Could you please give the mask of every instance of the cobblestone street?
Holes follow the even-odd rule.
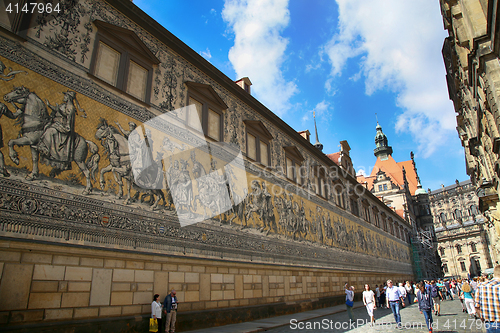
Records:
[[[293,324],[275,328],[265,331],[274,333],[295,332],[361,332],[365,333],[380,332],[428,332],[425,323],[424,317],[418,310],[418,305],[414,304],[401,310],[401,314],[403,329],[397,329],[393,315],[390,309],[380,308],[375,311],[376,324],[373,328],[368,325],[369,319],[365,307],[359,307],[353,310],[357,322],[348,327],[349,319],[346,311]],[[434,322],[434,332],[485,332],[479,320],[477,322],[477,327],[475,320],[470,320],[468,315],[462,312],[462,308],[459,300],[448,301],[441,302],[441,316],[433,316]]]

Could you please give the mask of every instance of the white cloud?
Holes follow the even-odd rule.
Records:
[[[361,176],[366,177],[367,175],[364,169],[359,169],[356,174],[356,176]]]
[[[330,103],[329,103],[324,100],[323,100],[315,106],[315,108],[311,111],[315,112],[317,117],[322,117],[329,116],[329,114],[328,110],[330,106]]]
[[[441,54],[441,49],[446,33],[443,28],[439,5],[436,0],[416,0],[412,1],[392,0],[336,0],[339,6],[339,32],[320,50],[328,55],[331,66],[331,78],[324,84],[328,91],[336,89],[335,78],[341,75],[349,58],[359,58],[359,73],[350,78],[356,80],[360,74],[365,81],[366,94],[370,95],[378,90],[387,89],[396,93],[396,105],[402,109],[402,113],[398,115],[396,130],[411,133],[418,145],[418,149],[424,157],[430,156],[440,143],[444,144],[449,135],[455,135],[454,130],[456,124],[452,105],[448,98],[445,76],[445,71]]]
[[[295,82],[286,82],[281,68],[285,59],[285,51],[287,47],[288,40],[279,34],[290,23],[290,16],[288,8],[288,0],[226,0],[222,13],[222,17],[234,34],[234,45],[229,52],[229,58],[238,78],[248,76],[252,82],[252,92],[260,101],[275,113],[282,115],[291,108],[289,100],[298,90]]]
[[[210,51],[208,47],[207,47],[206,51],[201,51],[200,54],[202,56],[207,60],[210,61],[210,60],[212,56]]]
[[[306,111],[302,118],[301,118],[303,126],[307,125],[308,121],[310,120],[314,112],[315,114],[318,122],[320,118],[327,119],[331,118],[331,113],[329,112],[330,104],[324,100],[320,102],[311,110]]]

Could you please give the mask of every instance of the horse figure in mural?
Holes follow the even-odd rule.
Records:
[[[126,179],[127,192],[125,204],[129,204],[133,201],[138,200],[140,193],[151,196],[156,196],[150,209],[154,210],[157,209],[161,199],[166,206],[166,200],[162,189],[144,189],[140,187],[135,183],[131,159],[129,151],[129,146],[127,138],[114,127],[108,124],[106,120],[101,118],[94,137],[102,142],[101,143],[108,155],[109,165],[101,169],[100,174],[100,185],[101,189],[105,189],[106,183],[104,175],[110,171],[119,187],[118,198],[122,198],[124,194],[123,185],[123,179]],[[131,198],[131,192],[132,186],[138,192]],[[157,176],[159,177],[162,172],[161,162],[160,162]]]
[[[15,139],[10,140],[8,144],[9,148],[9,156],[14,163],[18,166],[19,162],[18,154],[14,148],[16,146],[24,146],[28,145],[31,147],[32,163],[32,171],[26,176],[26,180],[33,180],[37,178],[39,174],[39,166],[38,168],[39,156],[38,145],[40,140],[53,123],[51,118],[48,113],[46,105],[36,94],[22,85],[21,87],[14,87],[12,91],[4,96],[4,100],[11,103],[16,110],[13,114],[17,119],[16,125],[21,125],[20,135]],[[76,133],[71,133],[72,153],[68,162],[70,167],[72,160],[76,163],[86,178],[86,186],[82,194],[87,194],[91,193],[92,189],[91,179],[95,181],[95,176],[100,158],[97,145],[91,141],[85,139]],[[62,171],[55,168],[51,171],[51,176],[55,176]],[[73,103],[73,101],[68,100],[67,103]],[[86,158],[90,151],[90,157]]]

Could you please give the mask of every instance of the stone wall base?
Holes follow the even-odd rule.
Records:
[[[176,327],[178,331],[185,331],[245,322],[277,316],[295,313],[344,304],[345,300],[344,296],[337,296],[333,297],[326,297],[295,302],[286,302],[264,305],[199,311],[179,312],[177,318],[177,323]],[[92,319],[46,323],[40,323],[6,326],[0,328],[0,332],[7,332],[26,333],[35,331],[38,333],[90,333],[113,332],[122,333],[147,332],[150,317],[147,314],[142,316],[135,316],[99,319]]]

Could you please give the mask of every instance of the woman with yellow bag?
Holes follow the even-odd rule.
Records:
[[[162,312],[162,304],[158,301],[159,295],[160,294],[155,294],[154,297],[153,301],[151,306],[152,310],[151,318],[150,319],[149,332],[159,332],[161,333],[163,331],[162,326],[163,328],[161,316]]]

